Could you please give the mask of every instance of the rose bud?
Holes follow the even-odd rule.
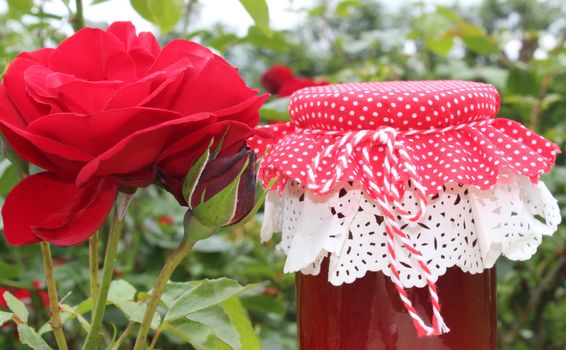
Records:
[[[192,215],[205,225],[212,227],[220,227],[235,224],[241,221],[255,207],[256,177],[255,167],[256,157],[254,152],[248,148],[244,148],[235,154],[227,156],[221,156],[207,162],[194,189],[187,200],[192,211]]]

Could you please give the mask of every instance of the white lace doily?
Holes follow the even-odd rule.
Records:
[[[496,186],[488,191],[457,184],[446,184],[440,193],[429,199],[425,217],[418,222],[399,221],[403,230],[425,258],[435,280],[444,274],[449,267],[456,266],[468,273],[478,273],[493,266],[499,256],[503,255],[513,260],[526,260],[534,254],[543,236],[554,234],[561,218],[556,201],[543,183],[533,184],[526,177],[511,175],[501,175]],[[282,237],[278,247],[287,254],[285,272],[301,272],[307,274],[319,274],[321,260],[329,256],[329,267],[328,280],[335,285],[352,282],[357,278],[363,277],[367,271],[380,271],[390,276],[383,217],[377,204],[353,184],[342,184],[340,189],[324,197],[315,196],[297,183],[289,183],[282,194],[272,191],[268,194],[265,207],[265,217],[262,229],[262,241],[269,240],[274,232],[282,232]],[[401,282],[405,288],[426,286],[426,282],[412,255],[397,242],[396,250]],[[407,190],[403,203],[404,210],[415,211],[417,207],[413,192]]]

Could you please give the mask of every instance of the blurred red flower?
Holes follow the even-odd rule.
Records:
[[[174,224],[174,220],[171,217],[164,215],[159,218],[159,223],[166,226],[170,226]]]
[[[309,78],[299,76],[295,76],[293,71],[285,65],[277,64],[272,67],[263,73],[261,78],[261,82],[264,88],[271,94],[276,94],[280,97],[290,96],[295,91],[307,87],[314,86],[329,85],[329,81],[321,81],[317,82]]]
[[[288,67],[284,65],[279,64],[272,67],[262,74],[261,81],[263,86],[269,93],[274,94],[278,94],[283,84],[294,77],[293,71]]]

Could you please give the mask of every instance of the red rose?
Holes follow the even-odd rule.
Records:
[[[270,69],[263,73],[261,80],[262,85],[269,93],[274,94],[278,94],[280,89],[286,81],[293,78],[294,74],[292,70],[288,67],[284,65],[279,64],[270,68]]]
[[[31,303],[31,293],[30,291],[26,289],[14,288],[2,288],[4,287],[0,288],[0,308],[7,309],[8,305],[4,297],[4,292],[9,292],[17,299],[28,305]]]
[[[44,240],[61,245],[79,244],[88,238],[101,224],[112,206],[119,187],[140,187],[149,185],[160,175],[182,178],[192,164],[209,144],[210,139],[220,140],[227,130],[220,154],[233,154],[240,150],[245,139],[251,135],[259,119],[258,109],[268,96],[256,96],[257,91],[248,88],[232,66],[206,48],[187,40],[176,40],[161,48],[151,33],[137,34],[131,23],[113,23],[106,31],[86,27],[53,49],[48,48],[21,54],[11,63],[0,86],[0,130],[19,156],[46,170],[22,180],[7,197],[2,211],[6,239],[13,245],[28,244]]]

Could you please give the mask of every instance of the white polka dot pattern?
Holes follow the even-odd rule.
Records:
[[[477,186],[482,189],[488,189],[495,184],[500,169],[505,168],[516,174],[526,176],[535,182],[542,173],[548,172],[554,163],[555,157],[559,150],[557,145],[534,133],[515,121],[502,118],[498,118],[474,124],[461,124],[454,127],[426,132],[407,131],[398,133],[395,142],[395,148],[404,150],[408,155],[418,174],[427,196],[435,195],[446,182],[457,182]],[[322,186],[335,177],[337,168],[341,163],[336,152],[321,157],[329,147],[334,147],[337,152],[345,152],[348,148],[336,146],[345,134],[341,132],[328,132],[306,129],[298,129],[291,123],[259,127],[270,131],[275,135],[274,139],[252,138],[248,143],[260,155],[269,149],[264,158],[258,174],[265,185],[273,178],[279,178],[275,188],[282,190],[288,181],[296,181],[302,184]],[[384,162],[386,149],[384,145],[371,143],[354,149],[351,157],[345,158],[346,166],[341,165],[341,173],[337,182],[356,181],[372,198],[377,199],[372,182],[385,191],[384,178]],[[401,181],[397,182],[401,193],[408,174],[402,168],[400,171]],[[314,188],[312,192],[322,194],[329,192]],[[313,167],[313,159],[320,158],[317,166]],[[374,176],[367,173],[369,168]]]
[[[374,129],[380,126],[390,126],[402,130],[438,128],[480,120],[493,119],[498,110],[500,97],[493,85],[463,81],[394,81],[375,83],[352,83],[305,88],[297,91],[290,97],[289,108],[291,119],[298,127],[304,128],[328,130],[351,130]]]

